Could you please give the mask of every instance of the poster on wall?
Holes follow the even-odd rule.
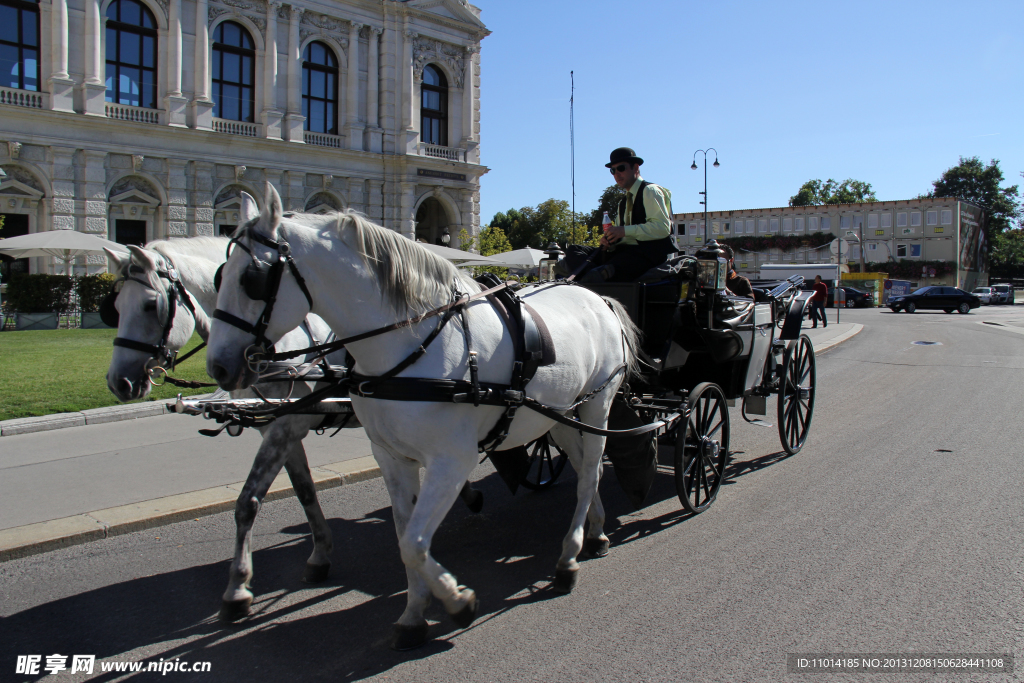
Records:
[[[958,265],[958,287],[971,292],[980,281],[987,282],[988,264],[988,248],[984,226],[984,212],[979,208],[960,201],[959,206],[960,219]]]

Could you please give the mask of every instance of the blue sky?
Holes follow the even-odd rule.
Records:
[[[931,182],[963,155],[999,160],[1008,184],[1024,184],[1024,106],[1024,2],[728,2],[565,0],[474,0],[492,34],[482,42],[482,162],[491,169],[481,184],[481,224],[487,225],[496,211],[535,205],[551,197],[571,200],[569,128],[570,69],[575,72],[576,210],[590,211],[612,179],[604,165],[612,148],[630,145],[644,158],[643,177],[671,189],[674,212],[698,211],[705,170],[690,170],[694,149],[716,147],[721,167],[708,169],[709,210],[783,206],[808,178],[851,178],[871,182],[879,200],[909,199],[931,189]]]

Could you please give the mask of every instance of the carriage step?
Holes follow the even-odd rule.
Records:
[[[773,423],[768,423],[762,420],[756,419],[750,419],[743,415],[744,419],[750,424],[756,426],[771,428],[773,427]]]

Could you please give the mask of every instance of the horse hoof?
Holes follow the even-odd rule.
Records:
[[[466,495],[465,502],[468,508],[473,514],[477,514],[481,512],[483,505],[483,494],[481,491],[473,489]]]
[[[231,601],[223,601],[219,614],[219,618],[223,621],[230,622],[236,622],[248,616],[252,602],[252,598],[248,597],[241,600]]]
[[[463,608],[456,613],[450,616],[459,628],[466,628],[471,625],[477,615],[479,604],[475,592],[470,589],[466,589],[463,593],[469,593],[469,597]]]
[[[563,594],[570,594],[578,582],[578,568],[576,569],[556,569],[555,578],[552,584],[552,588],[555,592]]]
[[[329,563],[320,565],[312,564],[307,562],[302,579],[303,583],[319,583],[325,581],[328,577],[331,565]]]
[[[428,625],[425,621],[423,624],[412,626],[407,626],[400,624],[395,624],[394,629],[394,636],[391,648],[396,651],[406,651],[415,649],[421,646],[427,641],[428,629]]]
[[[586,556],[593,558],[599,558],[608,555],[609,551],[610,543],[609,539],[593,538],[587,538],[584,540],[583,551]]]

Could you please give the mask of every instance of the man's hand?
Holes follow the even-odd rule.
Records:
[[[624,227],[612,225],[606,229],[601,239],[601,244],[607,246],[614,245],[625,237],[625,232]]]

